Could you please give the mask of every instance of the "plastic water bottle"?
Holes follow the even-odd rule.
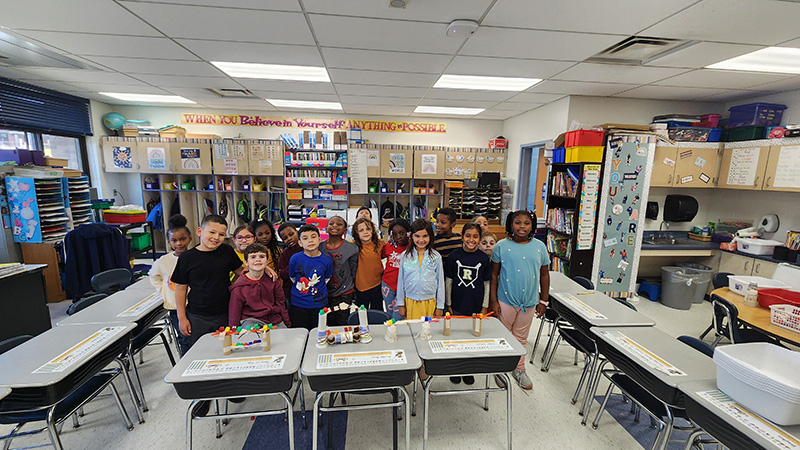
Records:
[[[744,300],[744,305],[751,307],[758,307],[758,297],[757,284],[750,282]]]

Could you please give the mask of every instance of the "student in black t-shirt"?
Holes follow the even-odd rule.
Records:
[[[184,336],[188,336],[190,347],[203,335],[228,325],[230,271],[240,276],[244,268],[242,262],[231,246],[223,243],[226,236],[227,224],[225,219],[217,215],[208,215],[203,220],[201,226],[197,228],[196,233],[200,242],[197,246],[184,252],[179,258],[171,279],[175,284],[176,302],[180,331]],[[267,268],[265,274],[274,280],[278,277],[272,269]],[[188,290],[188,305],[186,300]]]

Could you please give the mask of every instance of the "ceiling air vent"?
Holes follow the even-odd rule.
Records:
[[[253,93],[246,89],[234,88],[204,88],[204,90],[217,96],[221,98],[258,98]]]
[[[642,65],[697,43],[697,41],[691,41],[675,39],[640,36],[632,36],[587,59],[586,62],[613,64],[634,65]]]

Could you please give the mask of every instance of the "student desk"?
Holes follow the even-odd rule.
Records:
[[[292,400],[287,393],[291,388],[300,365],[307,336],[306,329],[275,329],[270,332],[271,350],[264,352],[259,345],[238,350],[228,355],[223,354],[222,339],[208,334],[202,336],[180,360],[165,377],[164,381],[173,385],[179,397],[186,400],[192,400],[186,412],[186,449],[192,449],[192,420],[216,420],[217,438],[221,436],[220,419],[282,414],[288,413],[289,449],[294,449],[294,438]],[[247,411],[236,413],[219,413],[218,400],[234,397],[250,397],[276,395],[284,400],[286,407],[276,410]],[[202,400],[214,401],[215,414],[198,417],[193,416],[192,411],[195,403]],[[255,339],[246,334],[248,342]]]
[[[44,264],[26,264],[23,271],[0,276],[0,328],[0,341],[22,335],[37,335],[51,328],[51,320],[48,306],[44,271],[48,266]]]
[[[472,330],[473,320],[465,318],[461,319],[450,319],[451,325],[450,336],[443,336],[443,319],[430,324],[432,339],[428,340],[417,337],[423,324],[410,324],[416,348],[425,370],[429,377],[423,384],[424,395],[423,414],[423,449],[427,447],[430,395],[449,395],[481,392],[486,395],[484,408],[488,410],[488,396],[489,392],[506,391],[507,401],[507,430],[508,448],[512,449],[512,397],[509,378],[506,373],[515,369],[521,356],[525,355],[526,350],[497,318],[490,317],[482,320],[480,337],[475,337]],[[487,375],[486,388],[434,391],[431,388],[433,380],[440,377],[459,376],[466,375]],[[489,376],[493,374],[498,375],[506,382],[506,388],[489,388]]]
[[[550,271],[550,286],[549,291],[550,295],[556,292],[576,293],[581,292],[590,292],[576,282],[568,277],[564,274],[556,271]]]
[[[397,342],[390,343],[385,340],[386,325],[370,325],[371,342],[367,344],[355,343],[329,345],[322,348],[317,348],[317,327],[310,331],[302,366],[301,373],[308,382],[311,389],[317,393],[314,404],[312,449],[317,450],[319,412],[383,408],[405,406],[405,448],[410,450],[410,407],[405,386],[415,380],[416,372],[421,365],[409,328],[405,326],[397,326]],[[321,408],[320,402],[324,395],[340,392],[384,393],[389,390],[402,392],[403,399],[389,402]],[[393,428],[396,448],[397,421],[394,420]],[[328,327],[341,331],[343,327]]]
[[[53,328],[23,343],[0,356],[0,387],[12,389],[9,395],[0,402],[0,412],[27,411],[45,409],[51,410],[71,393],[116,359],[127,347],[135,325],[128,323],[121,323],[108,326],[89,324]],[[50,433],[53,440],[60,448],[60,442],[53,426],[49,424]]]
[[[146,276],[141,279],[125,288],[126,290],[139,289],[143,290],[156,291],[156,289],[150,281],[149,277]]]
[[[752,413],[716,388],[716,380],[709,380],[680,382],[679,387],[684,395],[686,409],[691,420],[704,429],[692,434],[687,441],[687,445],[702,434],[708,434],[728,448],[735,449],[783,450],[800,447],[800,425],[784,427],[772,423]]]
[[[800,346],[800,333],[775,325],[771,323],[771,312],[769,308],[755,307],[749,307],[744,304],[744,297],[731,291],[726,287],[714,290],[711,295],[715,294],[732,303],[738,310],[738,319],[768,335],[770,335],[780,340]]]
[[[11,389],[9,388],[0,388],[0,401],[6,397],[11,393]]]

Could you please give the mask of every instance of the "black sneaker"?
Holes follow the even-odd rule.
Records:
[[[461,377],[450,377],[450,381],[455,384],[460,384],[461,382]]]
[[[197,417],[204,417],[208,414],[210,407],[210,401],[206,400],[203,400],[196,403],[192,409],[192,416]]]
[[[463,378],[463,382],[467,385],[473,385],[475,381],[475,378],[472,376],[464,376]]]

